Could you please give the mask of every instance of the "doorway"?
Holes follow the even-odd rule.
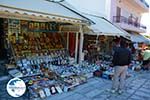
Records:
[[[5,44],[4,43],[5,39],[4,26],[4,19],[0,18],[0,60],[3,60],[7,58],[7,55],[6,57],[7,54],[6,55]]]

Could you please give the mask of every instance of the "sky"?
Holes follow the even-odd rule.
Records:
[[[65,0],[68,2],[74,6],[74,7],[83,12],[88,12],[86,13],[90,12],[88,13],[93,12],[94,14],[98,14],[104,16],[105,16],[105,13],[100,13],[100,11],[98,10],[105,11],[106,7],[105,9],[105,5],[103,5],[99,6],[100,3],[105,2],[106,4],[105,0]],[[150,36],[150,12],[148,13],[144,13],[142,16],[141,23],[146,26],[147,26],[147,34],[148,32]],[[146,1],[150,6],[150,0],[146,0]],[[85,4],[85,1],[87,1],[89,2],[86,2],[86,6]],[[97,3],[94,3],[95,2]]]
[[[72,5],[79,10],[83,12],[89,13],[100,14],[104,15],[102,12],[101,14],[99,10],[104,11],[105,11],[105,5],[99,5],[101,4],[105,4],[105,0],[65,0],[68,2]]]
[[[147,13],[143,14],[141,21],[142,24],[146,26],[147,26],[147,32],[149,36],[150,34],[150,7],[149,9],[149,13]],[[150,5],[150,0],[146,0],[149,5]]]

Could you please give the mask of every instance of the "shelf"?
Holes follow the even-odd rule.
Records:
[[[44,30],[28,30],[28,32],[46,32],[55,33],[60,31],[56,31]]]

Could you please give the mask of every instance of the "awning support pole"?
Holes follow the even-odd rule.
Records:
[[[76,39],[75,48],[75,61],[77,64],[77,58],[78,60],[77,56],[78,58],[78,37],[79,33],[74,34],[76,35]]]
[[[80,41],[79,54],[79,64],[83,63],[82,62],[82,53],[83,45],[84,35],[83,30],[83,26],[81,24],[80,28],[79,33],[80,31]]]
[[[69,32],[67,32],[67,47],[66,47],[68,51],[69,49]]]

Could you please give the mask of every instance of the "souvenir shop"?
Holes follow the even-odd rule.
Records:
[[[131,65],[133,66],[129,67],[133,69],[132,70],[140,71],[142,68],[142,61],[143,63],[142,53],[145,47],[148,47],[146,46],[150,45],[150,40],[142,35],[138,33],[134,32],[127,31],[131,34],[131,38],[130,45],[131,43],[130,47],[132,52],[132,56],[133,60]]]
[[[85,38],[84,41],[84,49],[83,47],[85,54],[85,60],[89,61],[87,62],[95,63],[99,60],[101,59],[102,60],[106,60],[104,61],[109,60],[107,61],[111,60],[113,45],[114,40],[118,38],[114,36],[97,35],[89,35],[85,34],[84,37]]]
[[[108,79],[112,80],[113,78],[114,69],[112,65],[112,60],[113,46],[115,45],[115,41],[121,38],[113,36],[99,35],[94,36],[92,35],[86,35],[88,34],[84,35],[84,37],[86,37],[84,41],[84,60],[88,62],[89,63],[94,64],[94,63],[99,66],[100,66],[99,69],[94,72],[93,75],[107,79]]]
[[[90,67],[90,66],[86,64],[80,65],[76,64],[74,59],[70,57],[70,54],[68,49],[67,48],[67,34],[70,34],[68,33],[59,31],[61,23],[57,22],[44,22],[32,21],[13,19],[1,19],[5,22],[3,23],[4,29],[5,37],[6,48],[10,56],[9,61],[10,59],[10,63],[6,65],[9,74],[14,77],[19,77],[23,79],[26,83],[28,87],[29,95],[30,93],[30,98],[37,98],[39,97],[44,98],[51,95],[58,93],[66,92],[75,87],[87,81],[86,73],[92,72],[93,71],[95,67],[91,68]],[[71,35],[75,35],[77,33],[73,33],[69,36],[74,39],[75,37]],[[72,44],[74,47],[69,47],[75,49],[75,45]],[[73,40],[68,40],[71,41]]]
[[[95,64],[91,64],[84,62],[77,64],[78,58],[81,58],[80,54],[82,53],[83,39],[83,33],[82,28],[91,23],[88,20],[81,17],[74,18],[61,16],[56,16],[45,13],[48,15],[33,12],[28,10],[24,12],[23,9],[16,8],[5,6],[0,6],[0,21],[2,21],[1,35],[3,37],[1,44],[4,44],[2,49],[5,53],[7,51],[7,55],[10,62],[6,66],[9,74],[13,77],[18,77],[24,80],[26,84],[27,88],[27,92],[30,99],[37,98],[45,98],[54,94],[66,92],[71,90],[75,87],[86,82],[88,78],[92,77],[95,70],[99,69],[99,66]],[[61,7],[58,3],[53,3],[56,5]],[[68,9],[67,11],[73,14]],[[18,3],[13,3],[16,4]],[[42,4],[44,3],[39,3]],[[78,16],[80,15],[75,15]]]
[[[7,50],[9,53],[11,58],[10,59],[10,64],[7,65],[8,72],[11,76],[15,77],[19,77],[23,79],[26,83],[28,87],[28,90],[30,94],[30,98],[35,98],[39,97],[44,98],[51,95],[58,93],[66,92],[75,87],[87,81],[86,73],[87,75],[89,72],[93,72],[97,66],[91,67],[87,64],[82,63],[84,64],[81,65],[77,64],[73,58],[70,58],[69,50],[67,50],[67,34],[69,33],[64,32],[60,32],[58,31],[60,27],[61,23],[51,22],[44,22],[30,21],[14,19],[3,19],[4,21],[4,27],[6,39],[7,46]],[[72,33],[70,37],[73,35],[76,33]],[[73,39],[75,38],[74,36]]]
[[[86,82],[88,78],[93,77],[93,72],[95,72],[94,75],[101,76],[107,79],[112,79],[113,75],[113,68],[110,67],[112,58],[111,53],[112,45],[113,47],[112,41],[117,37],[121,36],[125,38],[129,36],[109,22],[102,18],[95,18],[87,16],[83,17],[63,7],[59,4],[51,2],[48,3],[51,5],[48,5],[47,1],[42,1],[37,1],[33,3],[42,9],[41,11],[33,11],[34,9],[23,8],[19,9],[20,8],[9,7],[4,4],[3,6],[0,6],[0,20],[3,27],[1,28],[0,32],[3,33],[3,37],[0,42],[3,45],[0,50],[7,53],[10,63],[6,65],[9,74],[13,77],[19,77],[25,81],[27,87],[27,91],[30,99],[39,98],[45,98],[52,95],[69,91],[73,89],[77,86]],[[55,9],[56,13],[60,13],[60,15],[52,14],[50,13],[54,11],[44,13],[43,11],[51,10],[56,7],[60,7]],[[87,17],[93,21],[97,23],[90,26],[90,22],[84,17]],[[104,71],[99,75],[94,71],[99,71],[99,70]],[[22,7],[17,5],[17,3],[11,4],[15,6]],[[51,9],[48,7],[52,7]],[[63,13],[59,12],[62,11]]]
[[[91,25],[90,30],[89,28],[88,32],[85,32],[84,37],[84,44],[83,48],[85,59],[86,60],[90,61],[90,62],[94,63],[98,60],[111,60],[112,58],[112,53],[113,47],[119,38],[122,37],[123,39],[130,40],[130,34],[121,29],[114,25],[106,19],[105,18],[93,15],[85,14],[85,16],[93,21],[94,21],[95,24]]]
[[[99,70],[97,70],[93,73],[96,77],[97,76],[107,79],[113,79],[114,68],[112,66],[112,61],[113,49],[115,45],[120,42],[118,41],[121,39],[129,40],[130,35],[126,32],[125,32],[121,29],[120,29],[104,18],[103,17],[99,17],[92,15],[84,15],[86,16],[95,22],[95,24],[93,25],[91,25],[91,31],[85,33],[84,36],[84,43],[83,48],[84,56],[84,60],[88,62],[89,63],[94,63],[99,66],[100,66]]]

